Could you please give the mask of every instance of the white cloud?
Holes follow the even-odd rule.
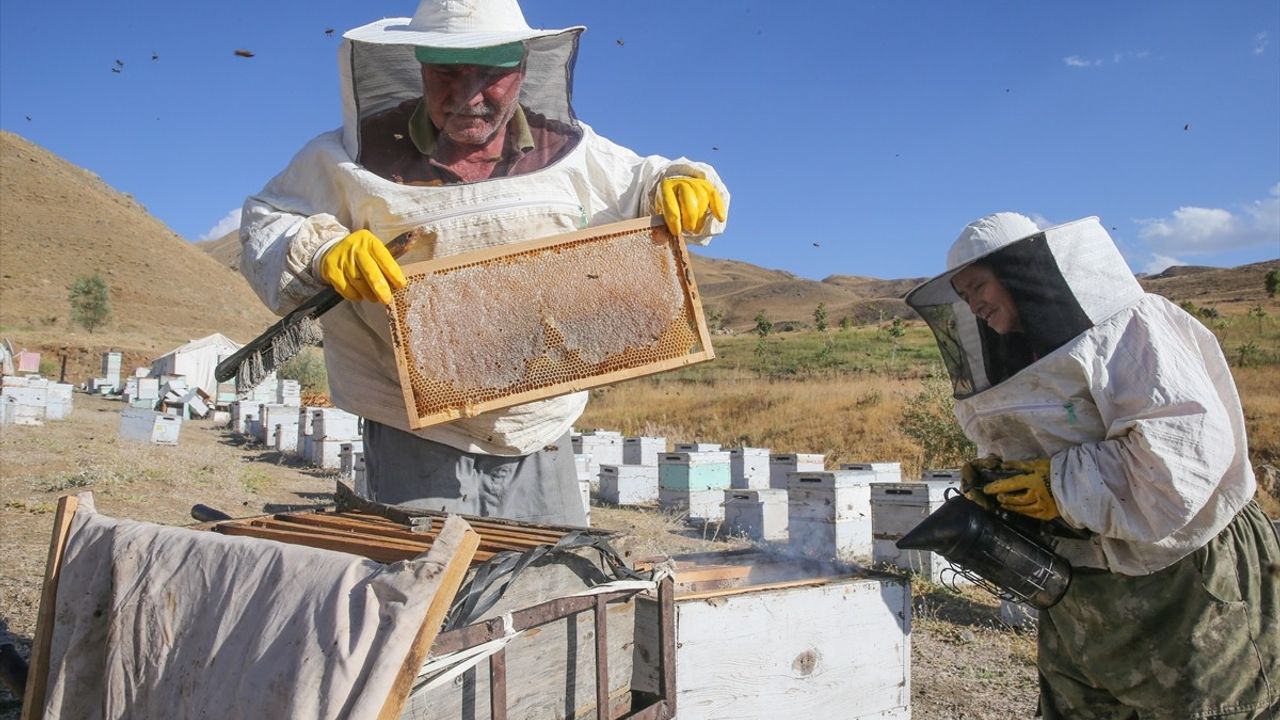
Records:
[[[209,230],[198,237],[198,241],[216,240],[237,229],[241,223],[241,208],[237,208],[231,211],[220,220]]]
[[[1112,59],[1113,63],[1119,64],[1122,60],[1129,59],[1144,59],[1150,56],[1150,52],[1145,50],[1135,51],[1129,50],[1131,51],[1118,51],[1113,54]]]
[[[1188,255],[1205,254],[1265,245],[1280,246],[1280,182],[1269,189],[1268,197],[1244,204],[1235,211],[1225,209],[1188,206],[1180,207],[1164,218],[1139,219],[1139,236],[1149,247],[1154,256]]]
[[[1088,60],[1075,55],[1074,55],[1063,58],[1063,62],[1070,67],[1085,68],[1103,64],[1101,60]]]
[[[1259,33],[1255,36],[1255,41],[1252,53],[1258,55],[1263,54],[1267,46],[1269,39],[1268,33],[1264,31]]]

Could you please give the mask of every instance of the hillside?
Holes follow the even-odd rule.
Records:
[[[94,174],[73,165],[17,135],[0,131],[0,322],[0,333],[16,344],[48,352],[63,346],[102,348],[116,347],[141,356],[156,355],[188,340],[219,331],[243,343],[275,320],[238,274],[174,233],[129,196],[114,190]],[[109,285],[113,320],[92,335],[70,324],[67,288],[76,277],[99,272]]]

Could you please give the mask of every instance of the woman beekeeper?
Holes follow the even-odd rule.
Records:
[[[948,253],[948,271],[913,290],[906,298],[932,328],[954,385],[957,418],[982,455],[996,455],[1023,473],[981,488],[1008,510],[1087,531],[1088,540],[1056,536],[1053,549],[1074,566],[1073,581],[1062,600],[1040,615],[1039,654],[1042,711],[1045,718],[1273,718],[1280,705],[1280,582],[1269,567],[1280,560],[1276,531],[1252,499],[1256,485],[1248,457],[1243,414],[1230,371],[1214,336],[1196,320],[1163,297],[1144,293],[1098,219],[1089,218],[1042,230],[1023,215],[998,212],[967,225]]]

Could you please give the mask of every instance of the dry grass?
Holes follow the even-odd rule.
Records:
[[[618,430],[628,435],[664,436],[673,442],[698,440],[737,446],[767,447],[776,452],[825,452],[829,467],[845,461],[901,460],[905,474],[920,471],[921,450],[899,430],[898,422],[907,397],[919,391],[921,381],[864,375],[831,375],[801,380],[766,380],[742,373],[735,377],[707,382],[634,381],[593,392],[593,397],[578,427],[598,427]]]

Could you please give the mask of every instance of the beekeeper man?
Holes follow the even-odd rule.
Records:
[[[1088,531],[1088,539],[1054,538],[1054,550],[1074,567],[1072,582],[1060,603],[1041,613],[1039,635],[1040,704],[1044,718],[1274,718],[1280,705],[1280,581],[1266,568],[1280,559],[1276,531],[1253,500],[1256,484],[1249,462],[1242,410],[1229,369],[1213,334],[1166,298],[1143,292],[1104,228],[1093,217],[1042,230],[1023,215],[999,212],[968,225],[949,251],[947,272],[912,291],[906,299],[931,325],[954,384],[957,419],[987,460],[1022,473],[982,488],[1007,510]]]
[[[334,404],[365,418],[364,453],[370,494],[377,501],[538,522],[586,524],[568,433],[586,405],[584,391],[410,432],[383,305],[406,280],[382,243],[407,230],[424,227],[439,233],[434,248],[410,251],[400,262],[412,262],[661,213],[672,232],[701,243],[723,229],[730,195],[711,166],[700,163],[639,155],[600,136],[575,117],[570,101],[581,26],[557,30],[530,29],[515,0],[423,0],[413,17],[381,20],[346,32],[339,54],[344,126],[309,141],[286,169],[243,205],[241,269],[267,307],[283,315],[329,283],[348,300],[323,316],[325,357]]]

